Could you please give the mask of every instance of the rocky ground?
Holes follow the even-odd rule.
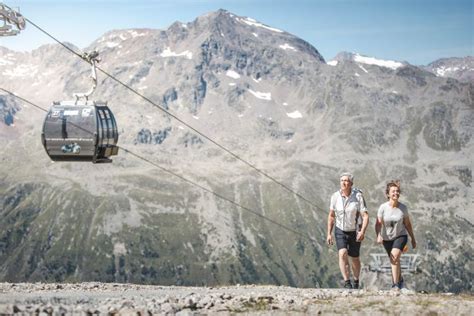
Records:
[[[372,290],[317,289],[309,288],[294,288],[283,286],[260,286],[196,287],[155,286],[123,284],[85,283],[72,284],[50,283],[0,283],[0,315],[19,314],[56,315],[70,314],[83,315],[102,314],[139,315],[166,314],[189,315],[216,314],[233,314],[240,313],[258,315],[306,314],[311,315],[326,314],[380,315],[409,313],[415,315],[470,315],[474,309],[474,296],[470,294],[455,295],[451,293],[437,294],[416,293],[412,291],[397,292]]]

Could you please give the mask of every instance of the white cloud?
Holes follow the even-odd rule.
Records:
[[[336,60],[332,60],[326,63],[331,66],[336,66],[338,63],[338,61]]]

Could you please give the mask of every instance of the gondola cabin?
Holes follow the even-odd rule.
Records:
[[[118,148],[116,145],[118,141],[118,134],[117,125],[112,112],[105,102],[89,101],[64,101],[60,102],[54,102],[46,117],[43,125],[42,138],[43,145],[49,157],[54,161],[90,161],[94,163],[110,162],[112,161],[109,157],[118,154]]]

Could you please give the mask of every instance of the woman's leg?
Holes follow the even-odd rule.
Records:
[[[401,270],[400,264],[401,250],[397,248],[392,248],[391,252],[390,253],[390,259],[392,271],[392,278],[393,284],[398,284],[400,280]]]

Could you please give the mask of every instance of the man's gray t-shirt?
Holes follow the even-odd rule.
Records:
[[[403,221],[406,216],[408,216],[408,211],[406,205],[399,202],[397,207],[393,208],[390,205],[388,201],[380,206],[377,215],[377,217],[381,219],[383,224],[382,226],[381,233],[382,239],[387,241],[389,240],[393,240],[400,236],[407,235],[407,232]]]

